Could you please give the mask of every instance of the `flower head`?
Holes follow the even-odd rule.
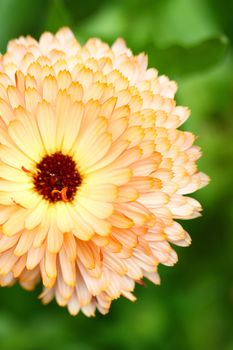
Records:
[[[93,315],[96,308],[103,314],[108,312],[112,300],[122,295],[132,300],[135,283],[145,277],[155,283],[159,283],[158,264],[173,265],[178,259],[170,243],[182,246],[190,245],[190,236],[175,219],[189,219],[199,216],[201,208],[197,201],[185,195],[195,191],[208,183],[208,177],[197,170],[196,161],[200,156],[200,148],[192,145],[195,138],[191,133],[176,129],[189,117],[189,109],[175,105],[176,84],[164,76],[158,76],[156,69],[147,69],[147,57],[143,54],[134,57],[122,39],[118,39],[111,47],[97,39],[90,39],[82,48],[70,30],[65,28],[60,30],[55,36],[49,33],[43,34],[38,42],[30,37],[22,37],[9,43],[7,52],[0,59],[0,255],[0,285],[9,285],[17,281],[25,288],[30,290],[41,280],[44,287],[41,297],[45,303],[55,297],[59,305],[68,307],[71,314],[77,314],[80,309],[87,315]]]

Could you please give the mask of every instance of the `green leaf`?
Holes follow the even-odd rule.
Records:
[[[54,0],[50,1],[50,6],[47,13],[47,17],[45,23],[45,28],[50,31],[55,32],[61,27],[68,26],[72,26],[73,22],[72,17],[70,13],[63,0]]]
[[[154,1],[153,26],[153,42],[160,47],[163,48],[173,45],[193,45],[212,37],[217,37],[221,32],[220,28],[218,23],[213,15],[211,4],[207,1],[199,0],[160,0],[158,1]]]
[[[0,0],[0,50],[2,53],[5,49],[8,41],[16,37],[29,34],[32,35],[36,35],[40,30],[41,26],[41,22],[47,9],[48,0],[35,1],[27,0]],[[38,20],[38,13],[39,15],[40,20]]]
[[[168,75],[173,78],[178,78],[188,74],[194,73],[208,68],[208,69],[220,62],[225,56],[228,45],[228,40],[222,36],[223,37],[209,39],[202,42],[194,46],[186,47],[179,45],[172,46],[164,49],[160,49],[156,48],[153,44],[149,46],[146,50],[148,54],[150,61],[150,65],[154,66],[158,69],[160,73]]]
[[[82,24],[78,26],[76,31],[79,38],[80,34],[83,37],[87,40],[90,37],[99,37],[103,39],[108,41],[112,41],[119,36],[124,36],[127,26],[127,19],[126,15],[122,9],[122,8],[113,3],[108,3],[110,4],[105,5],[102,10],[96,13],[88,19]]]

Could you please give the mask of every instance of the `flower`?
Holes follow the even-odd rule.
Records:
[[[144,277],[155,283],[159,284],[158,264],[173,265],[177,260],[177,256],[170,243],[182,246],[190,245],[190,236],[175,219],[190,219],[200,215],[201,206],[196,200],[184,195],[195,191],[208,183],[208,177],[197,170],[196,161],[200,156],[200,148],[193,145],[195,137],[190,133],[176,129],[189,117],[189,109],[175,105],[176,83],[163,76],[158,76],[156,69],[147,69],[147,58],[144,53],[135,57],[120,38],[111,47],[97,39],[90,39],[83,47],[78,43],[70,30],[64,27],[54,35],[45,32],[38,42],[30,37],[22,37],[9,43],[7,51],[0,59],[0,259],[0,282],[2,286],[10,285],[17,281],[26,289],[31,290],[41,280],[44,287],[41,297],[45,304],[55,297],[59,305],[68,307],[69,312],[74,315],[81,311],[88,316],[94,315],[96,308],[103,314],[107,313],[112,300],[122,295],[131,300],[135,299],[132,293],[136,284]]]

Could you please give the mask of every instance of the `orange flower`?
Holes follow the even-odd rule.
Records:
[[[143,54],[134,57],[121,38],[111,47],[97,39],[90,39],[82,48],[70,30],[65,28],[54,35],[45,32],[38,42],[30,37],[22,37],[9,43],[7,53],[0,57],[0,213],[0,282],[2,286],[9,285],[17,281],[25,288],[31,290],[41,278],[44,288],[41,298],[46,303],[55,297],[59,305],[68,307],[70,313],[76,315],[80,309],[88,316],[93,315],[96,308],[103,314],[107,313],[112,300],[122,295],[131,300],[135,299],[132,294],[135,284],[145,277],[155,283],[159,283],[158,264],[173,265],[178,259],[170,243],[182,246],[190,245],[190,237],[174,219],[189,219],[199,216],[201,208],[197,201],[184,195],[195,191],[208,183],[208,177],[198,171],[195,162],[200,156],[199,147],[192,145],[195,138],[192,133],[176,130],[189,117],[189,109],[175,105],[176,84],[164,76],[158,76],[156,69],[147,69],[147,57]]]

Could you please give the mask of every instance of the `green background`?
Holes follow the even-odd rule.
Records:
[[[156,287],[148,282],[146,288],[138,286],[135,291],[138,301],[134,304],[122,298],[114,302],[110,314],[104,317],[98,314],[95,318],[87,319],[81,314],[74,318],[64,309],[60,308],[54,303],[44,307],[37,298],[39,290],[29,293],[17,286],[0,289],[0,350],[39,350],[43,349],[56,350],[132,349],[193,350],[233,350],[233,344],[233,229],[233,207],[232,203],[233,169],[233,54],[232,46],[233,36],[233,0],[143,0],[99,1],[91,0],[80,1],[70,0],[0,0],[0,52],[5,52],[7,41],[23,34],[30,34],[38,38],[41,32],[47,30],[56,31],[60,26],[69,25],[82,43],[89,37],[97,36],[110,43],[119,36],[123,36],[136,54],[143,50],[149,54],[149,64],[178,82],[179,90],[177,97],[178,103],[189,106],[192,110],[192,117],[183,127],[200,136],[196,142],[203,147],[203,157],[199,163],[201,170],[209,174],[212,180],[208,187],[195,194],[204,207],[203,217],[183,224],[191,234],[193,241],[192,246],[186,249],[178,248],[179,262],[174,268],[159,267],[163,285]]]

